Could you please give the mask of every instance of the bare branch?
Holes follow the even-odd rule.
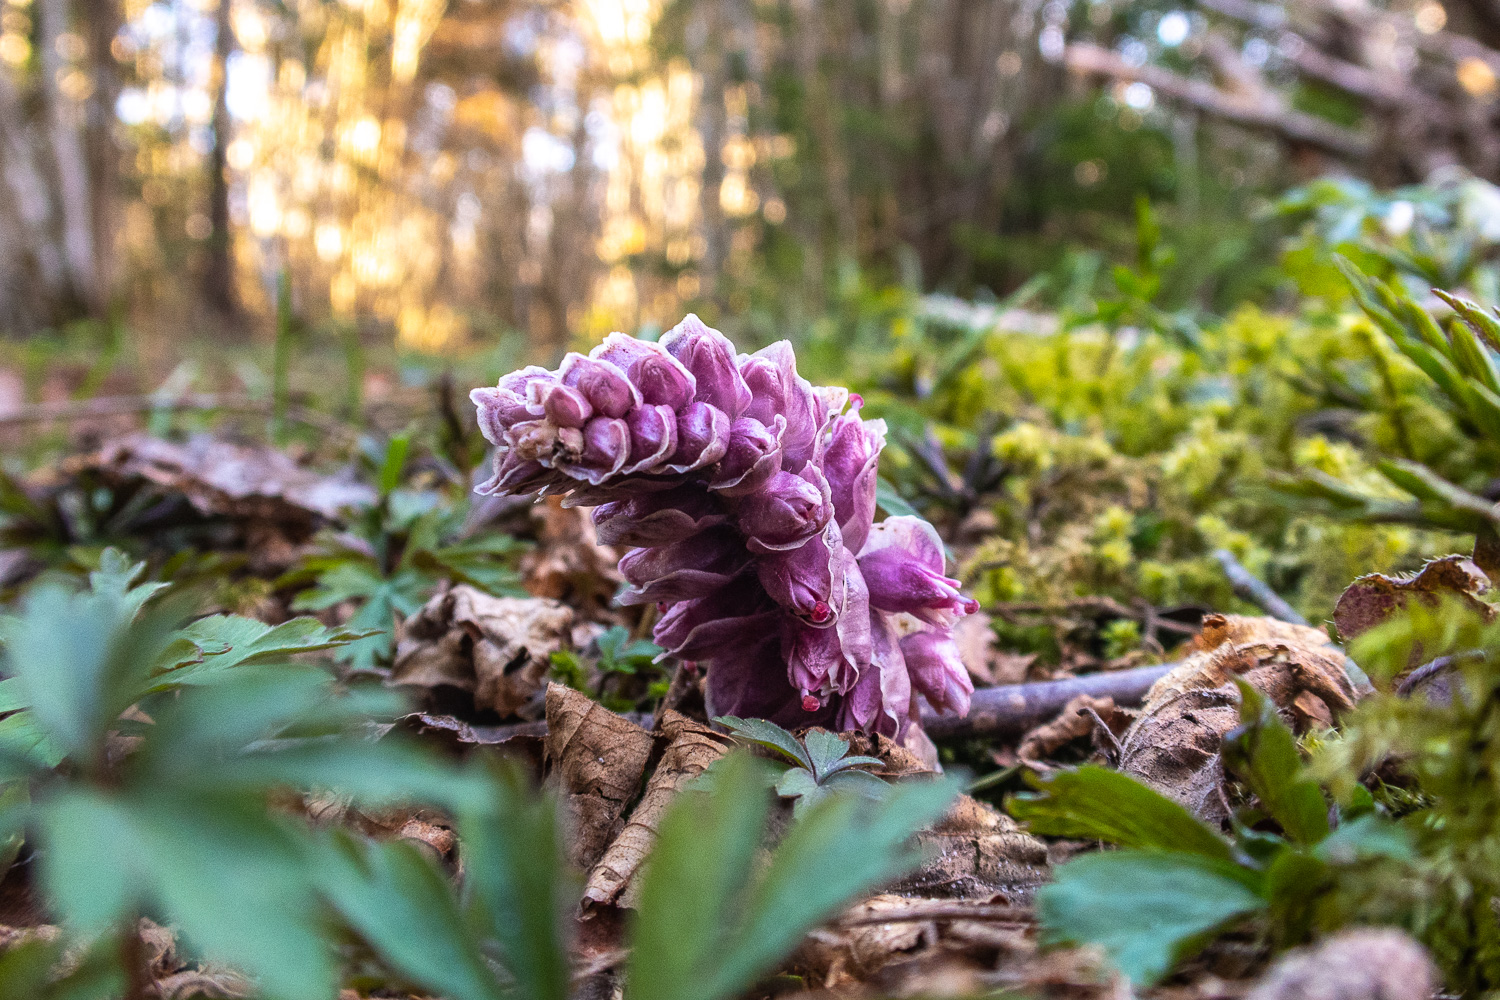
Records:
[[[1167,98],[1189,104],[1211,116],[1249,128],[1270,132],[1291,141],[1305,144],[1344,159],[1359,160],[1370,155],[1374,144],[1367,134],[1340,126],[1319,117],[1287,108],[1279,101],[1250,101],[1225,93],[1210,83],[1185,77],[1151,64],[1134,66],[1113,51],[1088,43],[1071,43],[1064,50],[1063,64],[1076,73],[1119,80],[1143,82]]]

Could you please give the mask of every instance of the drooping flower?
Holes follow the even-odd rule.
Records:
[[[886,425],[860,417],[861,400],[838,388],[814,387],[798,373],[792,345],[782,341],[752,355],[738,354],[726,337],[690,316],[655,344],[613,333],[587,355],[569,354],[556,372],[532,366],[472,393],[484,436],[495,445],[495,471],[480,493],[563,493],[567,504],[591,504],[600,541],[632,548],[621,560],[625,603],[658,603],[663,610],[653,636],[672,655],[708,663],[709,699],[715,712],[768,718],[790,726],[826,725],[903,735],[921,697],[939,711],[966,713],[972,686],[948,631],[955,621],[978,608],[945,573],[944,549],[932,526],[916,517],[891,517],[876,525],[876,475]]]

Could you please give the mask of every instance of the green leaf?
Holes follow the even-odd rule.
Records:
[[[388,496],[399,485],[401,474],[405,466],[410,444],[410,436],[406,434],[399,434],[391,437],[387,446],[377,478],[377,488],[382,497]]]
[[[647,859],[641,885],[628,976],[632,1000],[719,1000],[721,993],[707,988],[707,979],[724,959],[726,929],[734,920],[751,877],[767,814],[764,763],[738,752],[716,762],[708,792],[695,787],[678,794],[659,825],[657,842]]]
[[[340,914],[379,954],[388,965],[413,984],[455,1000],[497,1000],[503,995],[458,905],[447,879],[413,843],[398,841],[359,844],[348,833],[338,832],[329,841],[318,869],[320,888]]]
[[[713,720],[730,729],[735,736],[779,753],[792,763],[800,766],[811,772],[815,771],[813,763],[802,743],[782,727],[763,719],[743,719],[731,716],[722,716]]]
[[[898,516],[910,516],[921,517],[921,513],[900,495],[895,486],[883,477],[877,477],[876,499],[877,506],[889,515]]]
[[[1192,815],[1185,807],[1124,774],[1094,765],[1085,765],[1074,770],[1059,773],[1047,779],[1032,779],[1039,792],[1018,794],[1007,799],[1007,811],[1027,824],[1033,832],[1054,836],[1105,841],[1122,847],[1189,852],[1213,859],[1229,860],[1230,845],[1216,832]]]
[[[755,856],[766,814],[764,780],[754,759],[736,753],[715,769],[709,790],[681,794],[667,812],[643,879],[629,977],[631,1000],[723,1000],[741,993],[791,951],[807,931],[861,893],[905,871],[919,859],[909,842],[910,835],[945,812],[958,788],[948,781],[910,781],[897,786],[882,801],[852,794],[830,794],[805,812],[757,875]]]
[[[802,767],[793,767],[787,769],[777,780],[774,787],[778,795],[785,798],[794,798],[818,791],[818,783],[813,773]]]
[[[826,730],[815,729],[808,732],[802,741],[812,764],[814,776],[819,783],[828,775],[835,764],[848,753],[849,742],[837,734]]]
[[[25,840],[24,826],[31,801],[29,782],[20,780],[13,780],[0,785],[0,880],[4,879],[6,873],[16,859]]]
[[[1221,930],[1239,918],[1264,908],[1266,902],[1243,884],[1235,865],[1199,854],[1130,850],[1092,854],[1074,859],[1055,870],[1054,881],[1037,892],[1037,910],[1046,944],[1091,944],[1101,947],[1120,971],[1134,983],[1149,987],[1165,975],[1176,963],[1196,952]]]
[[[467,885],[486,917],[488,932],[501,944],[502,962],[515,980],[517,996],[530,1000],[566,1000],[570,994],[567,912],[576,907],[577,891],[568,876],[556,800],[532,791],[519,767],[499,761],[490,763],[492,796],[475,796],[460,816],[459,828],[464,849]]]
[[[746,914],[710,982],[717,985],[716,996],[736,996],[788,955],[807,932],[857,897],[919,865],[922,855],[911,843],[911,836],[946,812],[960,788],[952,780],[911,780],[889,786],[882,799],[840,791],[809,807],[774,852],[769,866],[755,883],[745,904]]]
[[[0,713],[6,713],[29,707],[29,700],[24,693],[21,681],[17,678],[0,679]]]
[[[1221,745],[1225,767],[1246,784],[1259,800],[1266,813],[1279,823],[1289,839],[1303,845],[1316,844],[1329,834],[1328,804],[1316,782],[1302,776],[1304,768],[1292,733],[1281,720],[1273,704],[1257,689],[1241,679],[1235,678],[1241,694],[1240,725],[1226,734]]]
[[[1313,930],[1316,908],[1333,884],[1333,876],[1327,864],[1313,854],[1284,843],[1265,871],[1261,895],[1267,900],[1272,934],[1280,945],[1300,944],[1307,939]]]
[[[1341,824],[1314,848],[1314,854],[1323,861],[1335,865],[1348,865],[1372,858],[1387,858],[1408,863],[1416,858],[1411,838],[1405,828],[1376,813],[1368,813]]]

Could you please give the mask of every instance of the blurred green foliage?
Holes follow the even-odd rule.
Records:
[[[7,867],[25,842],[39,860],[38,889],[66,934],[19,945],[0,958],[6,990],[42,999],[117,994],[142,974],[135,924],[144,915],[174,927],[189,954],[238,968],[266,998],[328,998],[344,983],[403,987],[464,1000],[565,1000],[571,990],[567,928],[576,893],[564,861],[555,803],[532,792],[516,769],[480,760],[460,768],[377,724],[400,710],[399,698],[378,686],[343,683],[301,654],[337,647],[359,637],[301,618],[274,628],[249,619],[218,616],[182,623],[196,607],[190,594],[138,581],[144,567],[111,550],[84,591],[57,581],[34,586],[16,615],[0,622],[4,679],[0,681],[0,842]],[[734,754],[713,768],[703,791],[683,793],[669,809],[642,882],[628,989],[631,997],[724,999],[742,992],[852,897],[904,871],[919,860],[908,839],[947,808],[958,789],[949,781],[910,782],[853,795],[832,789],[799,815],[764,865],[758,857],[770,801],[760,761]],[[296,791],[324,795],[361,807],[427,803],[453,816],[464,847],[465,876],[458,888],[435,860],[408,841],[368,841],[343,828],[314,826],[288,796]]]

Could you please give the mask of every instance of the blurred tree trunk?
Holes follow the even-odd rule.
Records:
[[[113,236],[119,228],[119,199],[118,182],[121,175],[121,151],[117,136],[116,106],[120,93],[120,79],[111,47],[122,25],[120,0],[79,0],[92,89],[84,105],[85,120],[84,131],[91,196],[90,214],[95,241],[96,278],[106,302],[116,286],[117,254]]]
[[[107,292],[101,271],[93,215],[94,198],[84,137],[84,118],[82,108],[63,93],[63,79],[70,69],[62,57],[63,39],[70,26],[67,0],[38,0],[38,44],[42,77],[40,82],[55,173],[55,191],[61,223],[62,256],[70,294],[81,310],[90,315],[102,315],[107,303]]]
[[[20,97],[9,73],[0,70],[0,186],[0,231],[5,235],[0,241],[0,331],[26,331],[49,322],[53,303],[66,292],[66,274],[52,231],[53,211],[46,165],[39,161],[38,152],[45,147],[32,123],[26,119]]]
[[[232,125],[227,104],[227,65],[233,48],[234,36],[230,17],[232,0],[219,0],[215,23],[216,34],[211,86],[214,94],[213,129],[214,142],[206,167],[208,173],[210,234],[202,286],[205,304],[226,320],[238,319],[240,304],[236,291],[227,171],[227,150],[232,137]]]

